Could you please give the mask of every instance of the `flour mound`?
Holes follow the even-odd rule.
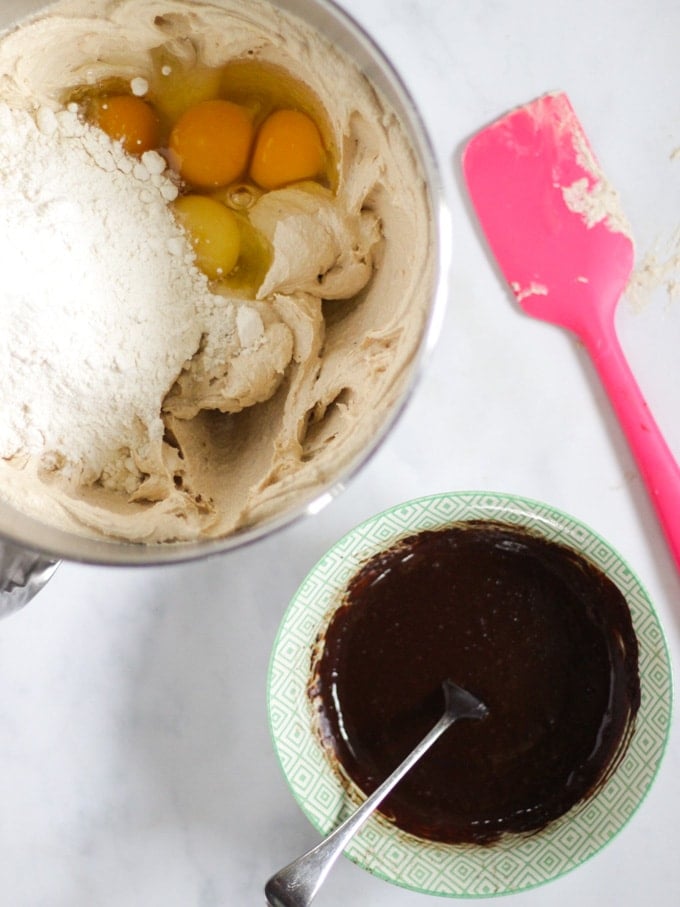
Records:
[[[2,304],[0,308],[0,459],[39,457],[44,470],[59,470],[74,484],[99,482],[102,486],[131,493],[160,454],[164,428],[161,416],[162,402],[187,361],[196,352],[202,336],[196,308],[211,297],[205,277],[194,267],[192,250],[167,206],[178,192],[166,174],[163,158],[152,151],[136,162],[102,132],[83,123],[74,109],[32,113],[0,105],[0,246],[3,252]]]

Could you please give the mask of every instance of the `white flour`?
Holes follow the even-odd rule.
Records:
[[[194,266],[190,247],[166,207],[177,191],[163,172],[164,160],[152,151],[137,164],[100,131],[81,123],[75,111],[41,111],[35,116],[0,105],[0,248],[2,252],[0,294],[0,458],[41,457],[44,468],[61,469],[74,481],[101,481],[103,485],[132,492],[145,472],[145,460],[158,460],[163,430],[160,414],[162,401],[187,359],[195,353],[202,335],[196,308],[209,294],[206,280]]]

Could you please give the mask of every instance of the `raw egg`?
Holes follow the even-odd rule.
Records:
[[[257,136],[250,169],[251,178],[262,188],[268,190],[275,189],[297,181],[311,179],[322,175],[326,157],[321,135],[314,121],[305,113],[292,109],[280,109],[269,115],[260,128]]]
[[[169,145],[172,162],[180,174],[189,184],[202,188],[211,188],[228,185],[242,175],[247,165],[253,136],[253,129],[250,115],[245,108],[227,100],[215,99],[201,102],[191,107],[180,117],[170,134]]]
[[[178,199],[173,206],[177,220],[188,234],[196,255],[196,265],[211,279],[217,279],[228,274],[233,270],[239,259],[241,244],[239,225],[236,216],[221,203],[209,197],[197,195],[187,195]]]
[[[159,139],[159,120],[153,108],[141,98],[131,95],[116,95],[97,99],[90,106],[90,119],[113,139],[121,141],[126,152],[137,155],[158,147]]]
[[[155,102],[161,114],[170,122],[174,122],[189,108],[201,102],[218,98],[221,84],[221,73],[219,69],[202,66],[197,64],[192,67],[185,66],[166,52],[160,52],[158,66],[153,80]]]

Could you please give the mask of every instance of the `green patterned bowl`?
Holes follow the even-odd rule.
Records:
[[[528,528],[583,553],[616,583],[627,599],[639,645],[641,702],[632,739],[621,763],[597,795],[539,832],[529,836],[507,836],[491,846],[480,847],[437,844],[408,835],[376,813],[350,844],[345,854],[361,867],[388,881],[423,893],[453,897],[484,897],[515,892],[543,884],[577,867],[608,843],[633,815],[651,786],[662,757],[669,728],[671,707],[671,674],[663,633],[645,590],[618,554],[600,537],[577,520],[543,503],[498,493],[451,493],[417,499],[397,506],[364,522],[335,544],[309,573],[294,597],[282,621],[271,659],[268,686],[269,720],[276,753],[294,796],[311,823],[323,836],[332,830],[356,805],[314,733],[308,693],[312,647],[352,575],[365,560],[405,536],[426,529],[436,529],[464,519],[493,519]]]

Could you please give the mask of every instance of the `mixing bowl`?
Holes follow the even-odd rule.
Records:
[[[426,310],[419,329],[413,356],[405,369],[406,378],[398,385],[398,391],[381,412],[369,439],[350,459],[346,458],[315,487],[303,488],[294,503],[287,503],[283,509],[223,537],[206,540],[148,545],[94,537],[49,524],[0,502],[0,537],[11,543],[38,551],[46,557],[104,564],[142,564],[174,562],[230,550],[279,530],[299,518],[315,514],[335,497],[386,437],[409,396],[425,356],[435,340],[446,296],[449,247],[449,224],[435,158],[426,132],[414,103],[391,63],[361,27],[333,3],[310,0],[282,0],[276,5],[286,12],[302,19],[320,32],[351,59],[395,113],[409,141],[423,177],[431,214],[431,232],[434,255],[433,275]],[[42,10],[46,5],[38,0],[8,0],[0,11],[0,28],[7,28],[18,20]]]
[[[506,834],[488,844],[446,843],[408,833],[376,813],[347,847],[346,855],[364,869],[395,884],[428,894],[453,897],[484,897],[515,892],[543,884],[581,865],[615,837],[637,810],[654,780],[663,755],[671,720],[671,673],[663,632],[647,594],[624,560],[594,530],[549,504],[496,492],[460,492],[429,496],[400,504],[363,522],[334,544],[304,579],[284,615],[272,653],[268,686],[268,706],[271,734],[282,771],[299,806],[321,835],[329,834],[364,798],[324,741],[328,733],[324,718],[318,718],[318,678],[313,667],[335,612],[347,599],[345,591],[354,577],[361,576],[360,589],[375,585],[390,571],[383,557],[379,562],[382,574],[362,572],[364,567],[401,540],[432,530],[444,530],[474,521],[501,523],[512,532],[529,532],[543,540],[569,549],[591,564],[618,588],[627,604],[638,649],[639,708],[620,760],[595,791],[540,829]],[[413,676],[416,653],[404,652],[394,622],[383,638],[396,639],[394,663],[408,665]],[[419,675],[438,653],[422,652]],[[504,670],[480,658],[482,672]],[[488,585],[476,591],[478,604],[487,599]],[[512,616],[512,600],[497,605]],[[413,715],[404,707],[404,727]],[[362,633],[361,647],[370,645]],[[501,673],[512,688],[513,679]],[[350,677],[357,677],[355,662]],[[396,719],[390,727],[403,727]],[[380,652],[388,645],[381,639]],[[383,675],[371,687],[379,686]]]

